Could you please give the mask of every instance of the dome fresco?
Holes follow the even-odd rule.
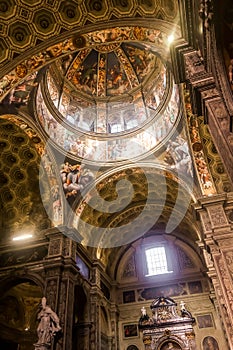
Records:
[[[171,94],[170,100],[166,107],[164,108],[163,113],[158,114],[147,127],[142,128],[137,132],[124,135],[120,138],[115,139],[114,137],[105,138],[92,136],[68,127],[64,122],[60,123],[55,119],[54,114],[50,112],[43,98],[40,87],[38,90],[37,99],[38,113],[38,117],[43,127],[50,138],[63,153],[69,152],[74,158],[85,158],[86,161],[102,162],[121,161],[139,157],[146,154],[156,147],[163,144],[163,141],[172,130],[175,123],[178,119],[179,103],[177,100],[178,90],[174,84]]]
[[[159,54],[151,51],[149,45],[127,41],[98,45],[94,47],[86,47],[74,53],[62,56],[49,66],[37,92],[37,112],[39,121],[53,142],[64,152],[68,152],[75,158],[84,158],[88,161],[100,161],[104,162],[121,161],[139,157],[158,147],[171,131],[179,116],[179,91],[173,80],[170,70]]]
[[[109,45],[100,45],[93,49],[85,49],[78,52],[78,54],[71,55],[60,60],[60,69],[63,74],[70,81],[74,88],[89,95],[97,97],[102,97],[115,96],[121,94],[128,93],[134,88],[138,87],[148,76],[148,74],[152,73],[155,69],[157,57],[148,50],[146,50],[138,45],[130,43],[113,43]]]
[[[167,90],[166,69],[160,59],[153,53],[137,45],[130,43],[115,43],[108,45],[101,45],[94,49],[84,49],[75,54],[66,56],[57,61],[55,65],[51,67],[47,77],[48,90],[55,106],[68,123],[77,128],[86,131],[90,131],[100,133],[113,133],[126,131],[141,125],[153,116],[155,110],[159,107],[165,96]],[[57,77],[58,83],[53,80],[54,73]]]

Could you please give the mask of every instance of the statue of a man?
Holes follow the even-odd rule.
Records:
[[[39,344],[40,345],[50,345],[52,340],[56,333],[60,331],[61,329],[59,322],[60,322],[58,317],[56,313],[46,304],[46,299],[44,296],[42,299],[42,310],[38,313],[39,324],[37,328],[38,342],[35,344],[38,349]]]

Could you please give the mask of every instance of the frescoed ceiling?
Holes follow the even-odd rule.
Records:
[[[148,144],[145,154],[157,147],[157,143],[166,139],[178,120],[179,102],[178,95],[173,81],[170,57],[164,58],[160,51],[168,51],[158,29],[153,29],[154,20],[166,31],[167,37],[172,25],[180,35],[178,1],[163,0],[159,1],[143,0],[67,0],[63,1],[49,0],[0,0],[0,76],[1,80],[0,97],[7,95],[2,101],[1,112],[4,117],[0,125],[1,141],[1,171],[8,174],[2,176],[1,198],[2,226],[6,233],[24,226],[34,224],[41,230],[49,227],[50,221],[46,216],[38,185],[38,169],[43,150],[38,148],[38,135],[30,137],[22,127],[7,117],[11,112],[16,116],[24,117],[32,123],[25,123],[27,129],[34,123],[45,139],[50,137],[53,141],[52,146],[59,152],[62,146],[68,153],[68,161],[73,164],[80,163],[84,157],[84,146],[97,149],[93,158],[86,158],[92,166],[97,159],[113,167],[124,158],[121,153],[125,146],[124,137],[132,132],[135,139],[141,127],[150,126],[149,133],[139,134],[144,144]],[[100,215],[95,211],[91,212],[92,222],[96,225],[112,224],[119,227],[143,207],[147,193],[145,184],[136,173],[131,175],[135,191],[132,206],[118,217]],[[229,191],[230,187],[225,170],[218,156],[207,131],[204,136],[209,163],[213,170],[215,184],[219,191]],[[166,219],[172,212],[177,194],[176,181],[166,172],[167,184],[167,198],[164,210],[160,218],[160,224],[164,226]],[[191,172],[187,165],[191,158],[187,151],[187,140],[182,137],[174,139],[174,143],[181,143],[182,156],[172,153],[185,163],[185,171]],[[70,141],[68,146],[64,144],[63,133],[59,134],[58,120],[65,129]],[[165,163],[174,169],[175,164],[170,147]],[[187,220],[181,224],[180,230],[188,231],[191,220],[189,211]],[[110,202],[114,195],[110,186],[102,196]],[[75,125],[77,117],[84,116],[88,126]],[[91,209],[87,207],[83,213],[83,218],[87,220]],[[95,39],[99,34],[99,42],[94,44],[91,40],[94,36],[90,33],[95,33]],[[134,158],[134,149],[130,143],[126,154],[132,153]],[[122,39],[123,31],[127,26],[129,36]],[[46,171],[50,172],[54,165],[48,161]],[[104,137],[103,148],[99,144],[98,136]],[[106,183],[115,179],[114,175],[107,176]],[[190,234],[195,241],[196,237],[195,227]],[[156,209],[152,202],[149,217]],[[157,118],[157,112],[163,110],[161,119]],[[122,24],[121,37],[116,30]],[[161,153],[166,151],[163,143],[161,147]],[[149,138],[151,134],[156,135],[156,140]],[[220,173],[225,175],[224,180],[220,180]],[[84,135],[79,141],[80,129]],[[37,87],[37,110],[35,102]],[[152,124],[152,120],[157,120],[157,125]],[[122,200],[128,199],[125,192]],[[6,88],[7,83],[14,88]],[[147,28],[142,27],[147,21]],[[83,38],[90,40],[83,43]],[[103,116],[104,123],[99,122]],[[45,112],[49,117],[45,119]],[[147,37],[147,42],[143,41]]]
[[[157,18],[172,23],[172,22],[179,23],[178,1],[163,0],[160,2],[148,0],[68,0],[61,1],[52,0],[0,0],[0,32],[1,36],[0,41],[0,65],[4,65],[21,54],[26,50],[35,48],[39,45],[43,46],[46,40],[59,36],[70,30],[78,29],[86,25],[104,23],[114,21],[118,19],[137,18]]]
[[[18,231],[26,225],[33,227],[36,221],[37,228],[46,229],[50,224],[46,217],[38,186],[38,170],[40,158],[43,154],[43,145],[40,149],[37,137],[30,137],[20,123],[16,126],[9,116],[11,112],[15,115],[26,112],[27,118],[31,118],[30,126],[35,122],[32,111],[33,107],[34,91],[38,85],[37,77],[41,62],[39,56],[56,43],[63,41],[67,37],[74,38],[80,30],[84,31],[87,26],[96,31],[120,20],[129,25],[131,20],[136,18],[138,23],[148,17],[165,23],[178,25],[179,21],[178,1],[170,1],[164,0],[158,3],[150,0],[82,0],[67,0],[63,1],[49,0],[0,0],[0,77],[7,76],[15,82],[14,89],[8,89],[9,93],[1,105],[1,114],[5,117],[1,122],[2,147],[1,152],[4,156],[1,160],[1,169],[4,174],[10,172],[5,182],[5,174],[2,178],[1,195],[1,229],[5,231],[7,240],[11,239],[13,232]],[[59,58],[56,62],[51,55],[54,64],[50,70],[62,75],[66,82],[65,88],[71,88],[93,102],[93,96],[88,89],[90,75],[88,70],[89,60],[93,63],[93,56],[107,56],[107,63],[108,85],[105,81],[105,98],[114,98],[119,91],[120,80],[121,74],[124,80],[123,93],[128,96],[127,84],[130,90],[140,90],[151,75],[153,64],[155,76],[161,64],[158,57],[144,50],[138,45],[121,42],[105,52],[106,46],[92,49],[92,54],[83,61],[84,71],[80,68],[75,68],[75,59],[78,54],[74,53],[70,60],[74,63],[68,68],[74,71],[77,77],[81,71],[81,83],[87,87],[86,91],[66,75],[59,67],[66,65],[66,58]],[[16,81],[12,74],[8,75],[20,61],[27,59],[27,66],[20,71]],[[123,54],[127,55],[126,65],[131,67],[131,71],[135,78],[133,83],[122,64]],[[27,151],[24,155],[19,154],[21,139],[24,140]],[[0,88],[0,98],[9,80],[3,78]],[[29,155],[31,147],[37,155],[26,162],[25,155]],[[35,68],[24,82],[25,73],[30,70],[30,59]],[[136,63],[132,55],[136,51],[143,56]],[[14,168],[19,168],[21,178],[16,179],[18,172]],[[25,121],[25,129],[31,129]],[[38,221],[35,217],[36,212],[39,212]],[[8,124],[12,127],[5,131],[5,130]],[[95,95],[101,99],[100,92]],[[32,133],[38,134],[32,128]],[[52,164],[48,164],[48,169]],[[117,57],[116,52],[120,53]]]
[[[166,99],[166,95],[169,90],[169,77],[166,73],[166,68],[162,60],[147,48],[137,43],[123,42],[114,42],[109,44],[97,45],[94,49],[86,48],[74,54],[63,57],[50,66],[46,83],[48,87],[48,93],[55,106],[62,115],[68,122],[84,131],[94,131],[98,133],[115,133],[141,126],[146,120],[151,119],[153,113]]]
[[[65,77],[67,81],[71,83],[73,88],[92,97],[105,97],[118,96],[122,94],[129,94],[132,89],[138,88],[139,84],[144,82],[147,77],[155,71],[157,76],[160,72],[157,62],[158,58],[150,52],[145,50],[145,48],[138,45],[133,45],[129,43],[117,43],[108,45],[100,45],[92,50],[83,50],[73,56],[66,57],[57,62],[61,74],[61,78]],[[103,85],[102,87],[98,78],[103,73]]]

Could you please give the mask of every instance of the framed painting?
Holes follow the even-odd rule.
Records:
[[[135,345],[129,345],[126,350],[139,350],[137,346]]]
[[[161,347],[160,345],[159,350],[182,350],[181,346],[176,342],[173,341],[173,340],[169,340],[161,344]]]
[[[131,291],[127,291],[123,292],[123,301],[124,303],[128,303],[135,302],[135,291],[133,290]]]
[[[208,336],[203,339],[203,350],[220,350],[218,344],[217,340],[213,337],[212,336]]]
[[[124,338],[128,338],[137,337],[139,336],[138,329],[138,325],[135,323],[131,323],[133,324],[124,324],[123,327],[123,334]]]
[[[204,315],[198,315],[196,316],[197,322],[199,329],[205,328],[214,327],[213,319],[211,314],[206,314]]]
[[[189,293],[192,294],[196,294],[203,293],[203,290],[201,281],[193,281],[188,283]]]

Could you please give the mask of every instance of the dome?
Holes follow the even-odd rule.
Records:
[[[171,73],[162,57],[151,49],[148,45],[136,42],[123,41],[97,45],[93,47],[85,47],[75,52],[61,57],[49,66],[38,90],[37,99],[37,109],[39,121],[51,139],[63,152],[67,152],[74,158],[85,158],[87,162],[104,161],[102,162],[122,161],[143,156],[161,144],[168,135],[177,120],[179,112],[179,92]]]

